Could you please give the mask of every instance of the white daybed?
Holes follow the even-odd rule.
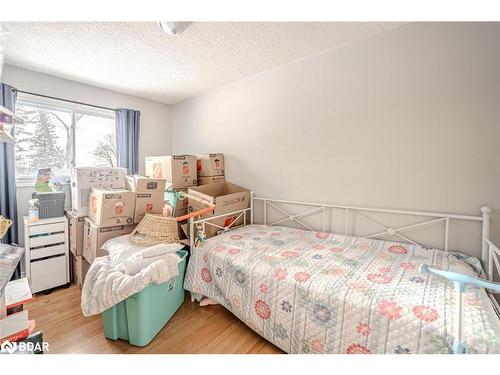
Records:
[[[482,223],[482,260],[490,278],[499,252],[489,241],[490,209],[482,208],[482,216],[474,216],[380,209],[296,202],[259,198],[251,196],[251,208],[221,216],[238,215],[244,218],[244,226],[234,229],[228,226],[223,234],[209,239],[201,246],[192,249],[185,280],[185,288],[194,294],[207,296],[222,304],[257,333],[288,353],[451,353],[458,350],[474,353],[500,353],[500,323],[494,301],[484,288],[468,287],[460,299],[452,282],[436,274],[419,272],[420,265],[429,265],[434,270],[452,271],[471,276],[481,276],[481,263],[475,258],[448,251],[450,222],[457,220]],[[406,236],[405,230],[436,224],[444,223],[444,250],[422,246]],[[427,217],[425,221],[396,228],[386,226],[372,217],[374,213]],[[358,215],[380,227],[380,231],[366,234],[350,233],[347,215]],[[329,213],[334,210],[343,210],[345,225],[341,234],[328,232]],[[304,222],[304,217],[321,214],[321,231],[316,231]],[[254,225],[254,202],[263,202],[263,225]],[[195,225],[212,225],[215,218],[190,220],[191,234]],[[289,214],[282,206],[309,206],[303,213]],[[282,214],[281,219],[268,223],[269,207]],[[388,235],[399,237],[401,243],[376,238]],[[279,226],[286,221],[296,223],[306,229]],[[248,213],[251,225],[246,226]]]

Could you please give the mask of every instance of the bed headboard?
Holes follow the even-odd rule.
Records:
[[[343,233],[347,235],[371,238],[379,238],[383,236],[395,237],[404,242],[425,246],[426,244],[414,240],[408,236],[407,231],[433,225],[439,223],[445,223],[442,230],[443,246],[444,251],[449,251],[450,223],[457,221],[476,222],[481,224],[481,261],[489,279],[493,278],[493,264],[500,270],[500,250],[489,241],[491,209],[487,207],[480,207],[481,215],[473,216],[457,214],[420,211],[415,211],[333,204],[294,201],[261,197],[255,197],[252,191],[250,195],[250,207],[246,209],[203,219],[190,219],[190,233],[194,233],[194,229],[196,225],[202,226],[211,225],[225,231],[233,229],[235,220],[225,227],[210,222],[223,217],[233,216],[237,219],[243,218],[243,225],[248,224],[247,215],[250,215],[250,224],[254,223],[257,203],[262,205],[262,223],[266,225],[284,225],[292,223],[308,230],[315,231],[332,232],[331,212],[335,210],[343,213]],[[398,226],[387,225],[378,218],[374,218],[372,214],[386,214],[392,216],[402,216],[415,218],[416,222]],[[354,225],[350,225],[349,217],[361,217],[377,227],[377,231],[367,232],[360,231]],[[305,223],[303,219],[312,216],[320,217],[319,225],[312,226]],[[270,209],[282,217],[274,220],[270,219]],[[299,208],[292,213],[286,210],[291,207]],[[191,235],[191,246],[194,246],[194,239]]]

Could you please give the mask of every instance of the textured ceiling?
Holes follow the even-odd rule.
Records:
[[[397,27],[401,23],[316,22],[302,23],[298,22],[276,23],[255,22],[221,23],[193,23],[182,35],[172,36],[163,33],[156,23],[1,23],[10,33],[6,54],[6,63],[37,71],[166,103],[172,104],[225,84],[295,61],[360,40]]]

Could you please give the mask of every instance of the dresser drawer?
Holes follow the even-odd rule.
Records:
[[[41,258],[48,257],[55,255],[65,254],[65,245],[63,244],[59,244],[61,245],[56,245],[52,246],[44,247],[33,249],[30,250],[30,260],[33,260]]]
[[[62,233],[53,234],[47,235],[42,235],[35,237],[31,237],[29,240],[29,246],[30,248],[34,248],[43,246],[47,246],[66,242],[66,237],[64,232]]]
[[[34,293],[56,287],[67,283],[67,259],[65,255],[50,258],[32,261],[30,265],[31,269],[31,276],[30,278],[32,290]]]
[[[66,223],[64,222],[59,222],[61,223],[46,224],[38,225],[34,225],[29,227],[29,235],[30,237],[36,235],[43,234],[47,234],[60,232],[64,232],[65,230]]]

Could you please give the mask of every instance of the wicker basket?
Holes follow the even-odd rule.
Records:
[[[141,245],[151,245],[159,243],[171,243],[180,242],[178,231],[178,223],[176,219],[172,217],[167,217],[160,215],[146,214],[144,218],[130,234],[129,239],[130,242]]]
[[[5,235],[7,232],[7,231],[9,228],[13,223],[11,220],[7,219],[0,215],[0,239],[2,239]]]

